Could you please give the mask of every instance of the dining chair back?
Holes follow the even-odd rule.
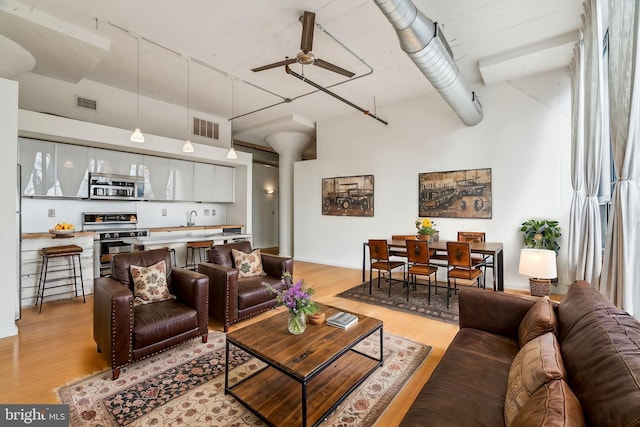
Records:
[[[477,282],[478,288],[480,285],[480,278],[483,274],[482,270],[474,266],[471,255],[470,242],[449,241],[447,244],[448,269],[447,276],[447,309],[449,306],[449,300],[451,291],[457,292],[457,280],[462,279],[468,281]],[[451,289],[451,282],[452,278],[454,286]]]
[[[432,275],[437,274],[438,267],[430,264],[430,249],[427,241],[423,240],[405,240],[408,263],[409,265],[407,270],[409,285],[413,283],[413,289],[417,290],[417,276],[426,276],[428,280],[428,305],[430,305],[431,289],[432,284],[431,279]],[[407,286],[407,302],[409,299],[409,294],[410,286]],[[437,275],[434,279],[437,288]]]
[[[494,264],[493,257],[489,255],[485,255],[483,256],[472,256],[472,263],[476,266],[482,267],[484,272],[483,279],[483,287],[485,287],[486,279],[486,274],[487,268],[491,268],[493,275],[493,286],[495,291],[496,289],[495,267]],[[465,231],[458,231],[458,241],[477,242],[485,242],[486,235],[485,232]]]
[[[370,264],[369,285],[369,295],[372,291],[372,273],[374,269],[378,271],[378,287],[380,287],[380,281],[381,271],[385,271],[389,276],[389,296],[391,296],[392,274],[393,270],[402,268],[402,283],[405,283],[405,269],[406,265],[404,261],[395,261],[390,259],[390,254],[387,240],[383,239],[368,239]]]

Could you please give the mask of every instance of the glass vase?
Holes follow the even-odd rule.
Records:
[[[288,331],[293,334],[301,334],[305,331],[306,327],[306,315],[301,312],[296,313],[290,310],[288,320]]]

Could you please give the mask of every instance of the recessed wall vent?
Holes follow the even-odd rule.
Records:
[[[88,110],[97,111],[97,101],[82,97],[76,95],[75,100],[75,106],[78,108],[86,109]]]
[[[195,117],[193,117],[193,135],[199,136],[213,140],[219,140],[219,124],[209,121]]]

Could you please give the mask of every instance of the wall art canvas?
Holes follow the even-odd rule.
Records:
[[[476,218],[492,218],[492,180],[490,168],[439,172],[419,173],[419,217]]]
[[[322,211],[323,215],[337,216],[361,216],[370,217],[374,215],[374,175],[359,175],[357,176],[322,178]]]

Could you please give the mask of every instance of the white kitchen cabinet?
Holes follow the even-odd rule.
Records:
[[[214,186],[215,192],[215,202],[234,202],[234,175],[235,169],[231,167],[221,166],[215,166]]]
[[[194,201],[194,162],[188,161],[170,159],[171,173],[171,180],[173,191],[173,200],[180,201]]]
[[[144,194],[143,198],[147,200],[173,200],[173,191],[171,177],[170,159],[166,158],[145,155],[143,159],[144,168],[143,172],[144,178]]]
[[[19,138],[20,144],[19,150],[21,169],[21,194],[25,196],[55,196],[55,189],[56,185],[55,178],[55,143],[47,141],[35,140],[24,138]]]
[[[143,155],[105,149],[89,148],[90,160],[90,172],[94,172],[130,176],[142,176],[143,164]]]
[[[71,197],[88,197],[89,148],[85,147],[66,144],[56,144],[56,155],[55,159],[57,183],[56,188],[56,196]]]
[[[207,202],[215,202],[215,188],[214,183],[216,166],[211,164],[195,163],[194,166],[194,201]]]

